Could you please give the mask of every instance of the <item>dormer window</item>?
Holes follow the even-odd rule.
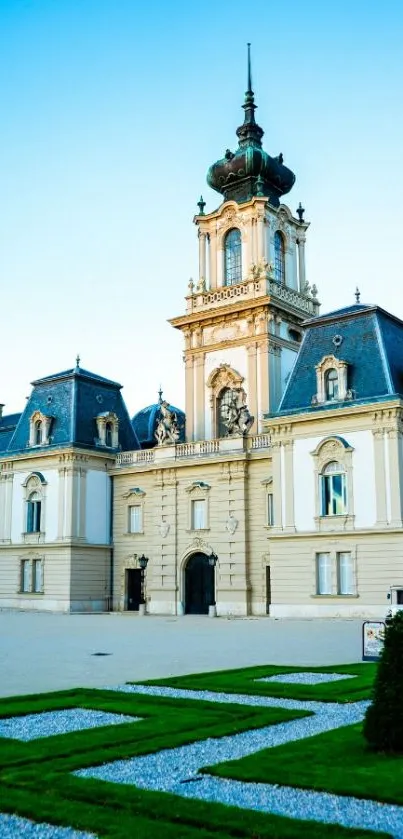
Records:
[[[317,390],[316,394],[312,394],[312,405],[320,405],[327,402],[332,402],[343,401],[351,397],[351,392],[347,387],[347,370],[348,366],[347,362],[339,359],[333,355],[329,355],[322,358],[322,361],[316,366]]]
[[[118,437],[119,421],[117,415],[112,412],[105,412],[98,415],[96,419],[98,434],[98,438],[96,441],[96,445],[114,449],[119,447],[119,443]]]
[[[326,401],[330,401],[337,400],[339,395],[339,378],[337,370],[332,368],[326,372],[325,377],[325,391]]]
[[[242,278],[242,251],[241,234],[239,228],[233,228],[225,235],[224,246],[224,286],[230,286],[241,282]]]
[[[105,427],[105,445],[108,447],[112,447],[113,443],[113,430],[112,423],[108,422]]]
[[[274,248],[275,256],[274,273],[275,281],[281,284],[285,284],[285,250],[284,237],[280,231],[276,231],[274,237]]]
[[[35,445],[41,445],[42,439],[42,421],[38,419],[35,423]]]
[[[35,411],[30,420],[30,427],[29,446],[42,446],[49,445],[50,441],[49,436],[50,429],[53,417],[46,415],[39,411]]]

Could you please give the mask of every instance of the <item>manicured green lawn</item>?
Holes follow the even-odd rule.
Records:
[[[194,690],[206,690],[219,692],[249,694],[307,700],[343,702],[352,702],[370,698],[377,665],[372,663],[359,663],[351,665],[335,665],[323,667],[281,667],[269,665],[239,669],[190,675],[149,681],[144,684],[166,686]],[[265,677],[296,672],[331,673],[354,675],[354,679],[341,680],[324,684],[307,685],[271,683],[256,681]]]
[[[261,751],[240,760],[228,762],[202,770],[211,774],[238,780],[271,783],[322,790],[333,793],[377,800],[403,805],[403,756],[391,756],[372,752],[367,748],[362,733],[362,724],[356,724],[285,745]]]
[[[75,707],[91,708],[144,717],[141,722],[111,726],[41,739],[27,743],[0,738],[0,782],[2,791],[1,808],[4,812],[13,812],[25,817],[93,832],[102,838],[115,839],[163,837],[167,839],[276,839],[369,839],[375,835],[367,831],[352,830],[245,811],[220,805],[182,799],[177,796],[140,790],[134,787],[75,777],[71,773],[74,769],[173,747],[204,738],[221,736],[306,715],[277,709],[262,709],[229,704],[223,705],[192,701],[180,701],[105,691],[77,690],[0,701],[0,717]]]

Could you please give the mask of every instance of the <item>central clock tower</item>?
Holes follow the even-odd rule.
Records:
[[[316,287],[310,288],[305,275],[305,243],[308,226],[300,203],[295,215],[279,200],[293,187],[295,174],[284,165],[282,153],[273,158],[262,149],[263,129],[255,122],[255,104],[251,78],[250,52],[248,44],[248,81],[244,104],[244,121],[237,130],[238,146],[234,152],[227,148],[224,157],[210,167],[207,176],[208,185],[221,194],[224,200],[216,210],[206,213],[203,198],[198,203],[199,212],[194,218],[199,240],[199,276],[196,284],[190,281],[186,298],[186,313],[169,322],[184,333],[184,354],[186,385],[186,424],[188,441],[214,439],[223,435],[220,419],[222,402],[230,389],[236,389],[254,419],[249,431],[259,434],[264,414],[275,411],[296,357],[303,332],[301,326],[304,320],[319,313]]]

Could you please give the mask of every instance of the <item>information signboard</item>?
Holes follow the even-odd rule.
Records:
[[[378,622],[371,622],[367,621],[363,623],[362,659],[364,661],[378,661],[382,652],[384,641],[385,623],[380,621]]]

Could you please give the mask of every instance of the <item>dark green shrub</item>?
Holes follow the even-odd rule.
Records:
[[[393,753],[403,753],[403,611],[399,611],[386,622],[384,647],[382,652],[374,685],[372,703],[367,710],[364,725],[364,735],[371,748],[377,751]]]

